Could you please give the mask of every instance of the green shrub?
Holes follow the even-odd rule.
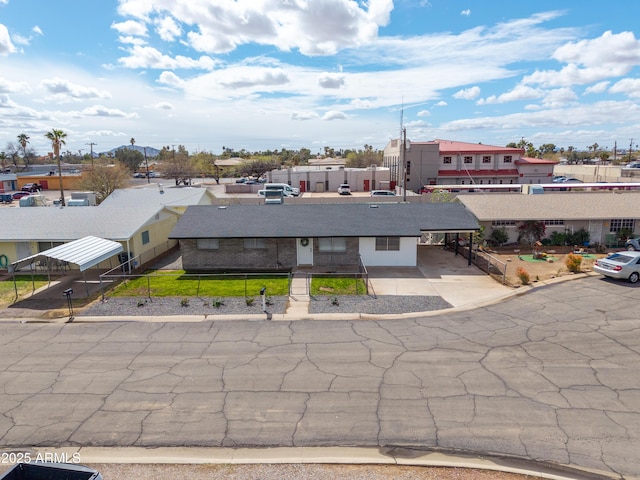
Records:
[[[553,231],[550,235],[549,237],[550,245],[559,246],[567,245],[566,236],[564,232]]]
[[[505,226],[501,226],[503,227],[495,228],[492,230],[488,240],[492,245],[499,246],[509,241],[509,236]]]
[[[180,302],[180,305],[183,307],[188,307],[189,305],[189,299],[187,298],[182,298]]]

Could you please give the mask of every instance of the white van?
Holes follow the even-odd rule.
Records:
[[[295,196],[295,197],[299,196],[300,192],[298,188],[292,187],[290,185],[282,183],[266,183],[264,187],[265,190],[279,190],[283,191],[284,196]]]

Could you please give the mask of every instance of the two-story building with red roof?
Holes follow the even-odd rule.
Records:
[[[550,183],[556,161],[524,157],[524,150],[520,148],[505,147],[444,140],[435,140],[427,142],[407,142],[404,152],[404,162],[406,170],[406,180],[407,190],[419,191],[424,185],[466,185],[475,184],[479,185],[498,184],[533,184]],[[395,139],[389,142],[384,150],[383,165],[390,169],[390,178],[392,187],[403,185],[403,141]]]

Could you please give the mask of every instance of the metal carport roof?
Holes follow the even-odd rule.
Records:
[[[11,263],[14,271],[25,265],[31,264],[40,259],[48,258],[77,265],[82,272],[123,251],[123,247],[120,243],[93,236],[87,236],[76,240],[72,241],[19,260]]]

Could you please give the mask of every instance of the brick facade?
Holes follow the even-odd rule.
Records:
[[[244,239],[228,239],[220,238],[218,242],[218,249],[198,249],[196,239],[180,239],[180,246],[183,268],[187,271],[253,270],[261,270],[270,271],[294,269],[297,265],[297,253],[296,238],[264,239],[265,248],[245,248]],[[317,242],[314,240],[314,266],[358,266],[359,238],[347,238],[347,252],[319,252]]]

